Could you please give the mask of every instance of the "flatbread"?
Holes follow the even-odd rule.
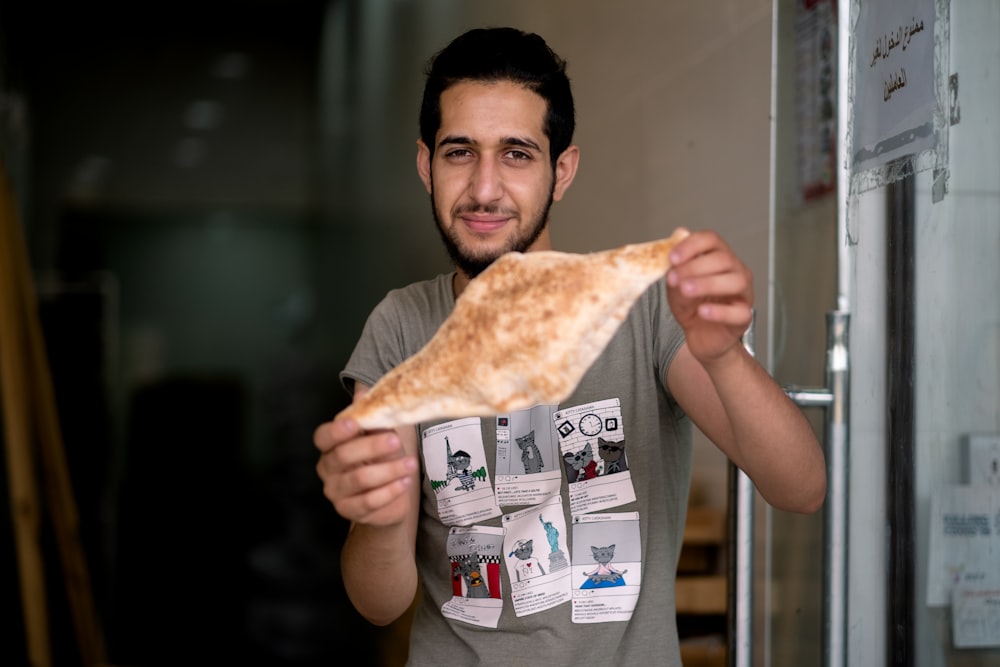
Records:
[[[454,310],[431,339],[422,349],[383,376],[370,390],[341,412],[341,416],[354,418],[364,429],[386,428],[444,418],[490,416],[543,404],[557,404],[568,397],[618,329],[637,298],[670,268],[669,253],[689,232],[677,229],[669,238],[588,254],[543,251],[504,254],[469,284],[457,300]]]

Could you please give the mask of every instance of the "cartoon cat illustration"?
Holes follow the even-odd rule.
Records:
[[[448,470],[445,484],[450,483],[453,478],[458,478],[460,483],[456,490],[473,490],[475,487],[475,473],[469,470],[471,462],[471,456],[463,450],[459,450],[453,454],[451,449],[449,439],[445,437],[447,452],[447,466]]]
[[[626,441],[614,442],[598,437],[598,449],[599,455],[604,463],[604,475],[627,471],[628,465],[625,450]]]
[[[535,431],[533,430],[524,436],[516,437],[516,441],[521,450],[521,460],[526,474],[540,473],[544,465],[540,450],[535,443]]]
[[[563,454],[564,465],[569,483],[575,482],[597,478],[597,464],[593,459],[593,448],[589,441],[584,447],[576,452],[568,452]]]
[[[591,546],[593,556],[598,565],[593,571],[584,573],[588,578],[581,588],[598,588],[625,586],[624,575],[628,570],[619,570],[610,564],[614,556],[616,545],[612,545],[601,547]]]
[[[453,575],[456,580],[460,577],[465,580],[466,590],[465,598],[490,598],[490,593],[487,584],[486,579],[482,576],[479,558],[477,554],[473,553],[460,556],[456,561]]]
[[[519,560],[514,566],[517,581],[520,582],[538,576],[546,575],[546,573],[539,560],[533,556],[533,539],[526,540],[520,539],[514,544],[514,550],[508,554],[508,558],[515,557]]]

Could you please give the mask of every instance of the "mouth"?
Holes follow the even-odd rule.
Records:
[[[474,233],[487,234],[500,230],[517,217],[516,211],[495,206],[467,206],[459,206],[455,211],[454,216],[456,220],[460,221],[465,228]]]
[[[511,217],[504,215],[465,213],[459,216],[459,218],[468,230],[478,233],[489,233],[494,232],[504,227]]]

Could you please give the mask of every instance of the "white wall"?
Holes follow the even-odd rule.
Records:
[[[919,667],[993,665],[1000,659],[1000,649],[995,646],[979,651],[953,647],[951,606],[926,605],[930,562],[931,498],[947,485],[968,483],[961,450],[963,436],[970,433],[1000,434],[1000,258],[1000,126],[996,123],[1000,99],[1000,86],[996,74],[1000,65],[1000,5],[994,0],[967,0],[950,6],[950,60],[946,74],[958,74],[960,121],[948,129],[948,193],[941,202],[933,203],[930,171],[919,174],[916,180],[915,251],[916,350],[914,358],[916,474],[915,486],[917,547],[915,592],[916,652]],[[947,562],[971,563],[964,553],[947,553]],[[990,513],[995,512],[998,493],[994,491]],[[943,573],[935,572],[937,583]]]

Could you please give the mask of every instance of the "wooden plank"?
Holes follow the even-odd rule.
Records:
[[[92,593],[91,582],[79,531],[79,519],[63,442],[52,381],[38,309],[38,302],[24,237],[6,175],[0,171],[0,199],[3,203],[4,235],[10,277],[8,290],[14,303],[4,305],[12,308],[12,318],[15,324],[20,321],[23,335],[14,336],[19,348],[11,353],[17,356],[26,355],[28,363],[21,394],[30,397],[29,405],[21,407],[23,414],[34,416],[45,490],[62,567],[67,596],[81,662],[86,667],[99,667],[106,664],[102,632]],[[30,440],[25,439],[22,445],[30,450]]]
[[[25,629],[27,658],[32,667],[47,667],[52,665],[45,579],[44,559],[41,543],[41,507],[32,441],[30,393],[25,350],[25,333],[21,325],[19,285],[15,256],[17,249],[14,228],[17,224],[14,206],[4,175],[0,174],[0,288],[0,390],[2,396],[4,436],[15,547],[20,577],[21,598]]]
[[[714,547],[697,545],[690,545],[684,544],[679,555],[677,570],[678,576],[705,574],[712,574],[718,565]]]
[[[704,506],[695,506],[688,509],[683,539],[685,544],[714,545],[723,545],[726,540],[726,511]]]
[[[712,642],[710,643],[688,642],[681,640],[681,656],[683,667],[724,667],[727,663],[727,650],[725,644]]]
[[[693,576],[677,577],[675,589],[676,612],[680,614],[727,614],[727,599],[726,595],[727,583],[725,575],[712,575],[710,576]]]

